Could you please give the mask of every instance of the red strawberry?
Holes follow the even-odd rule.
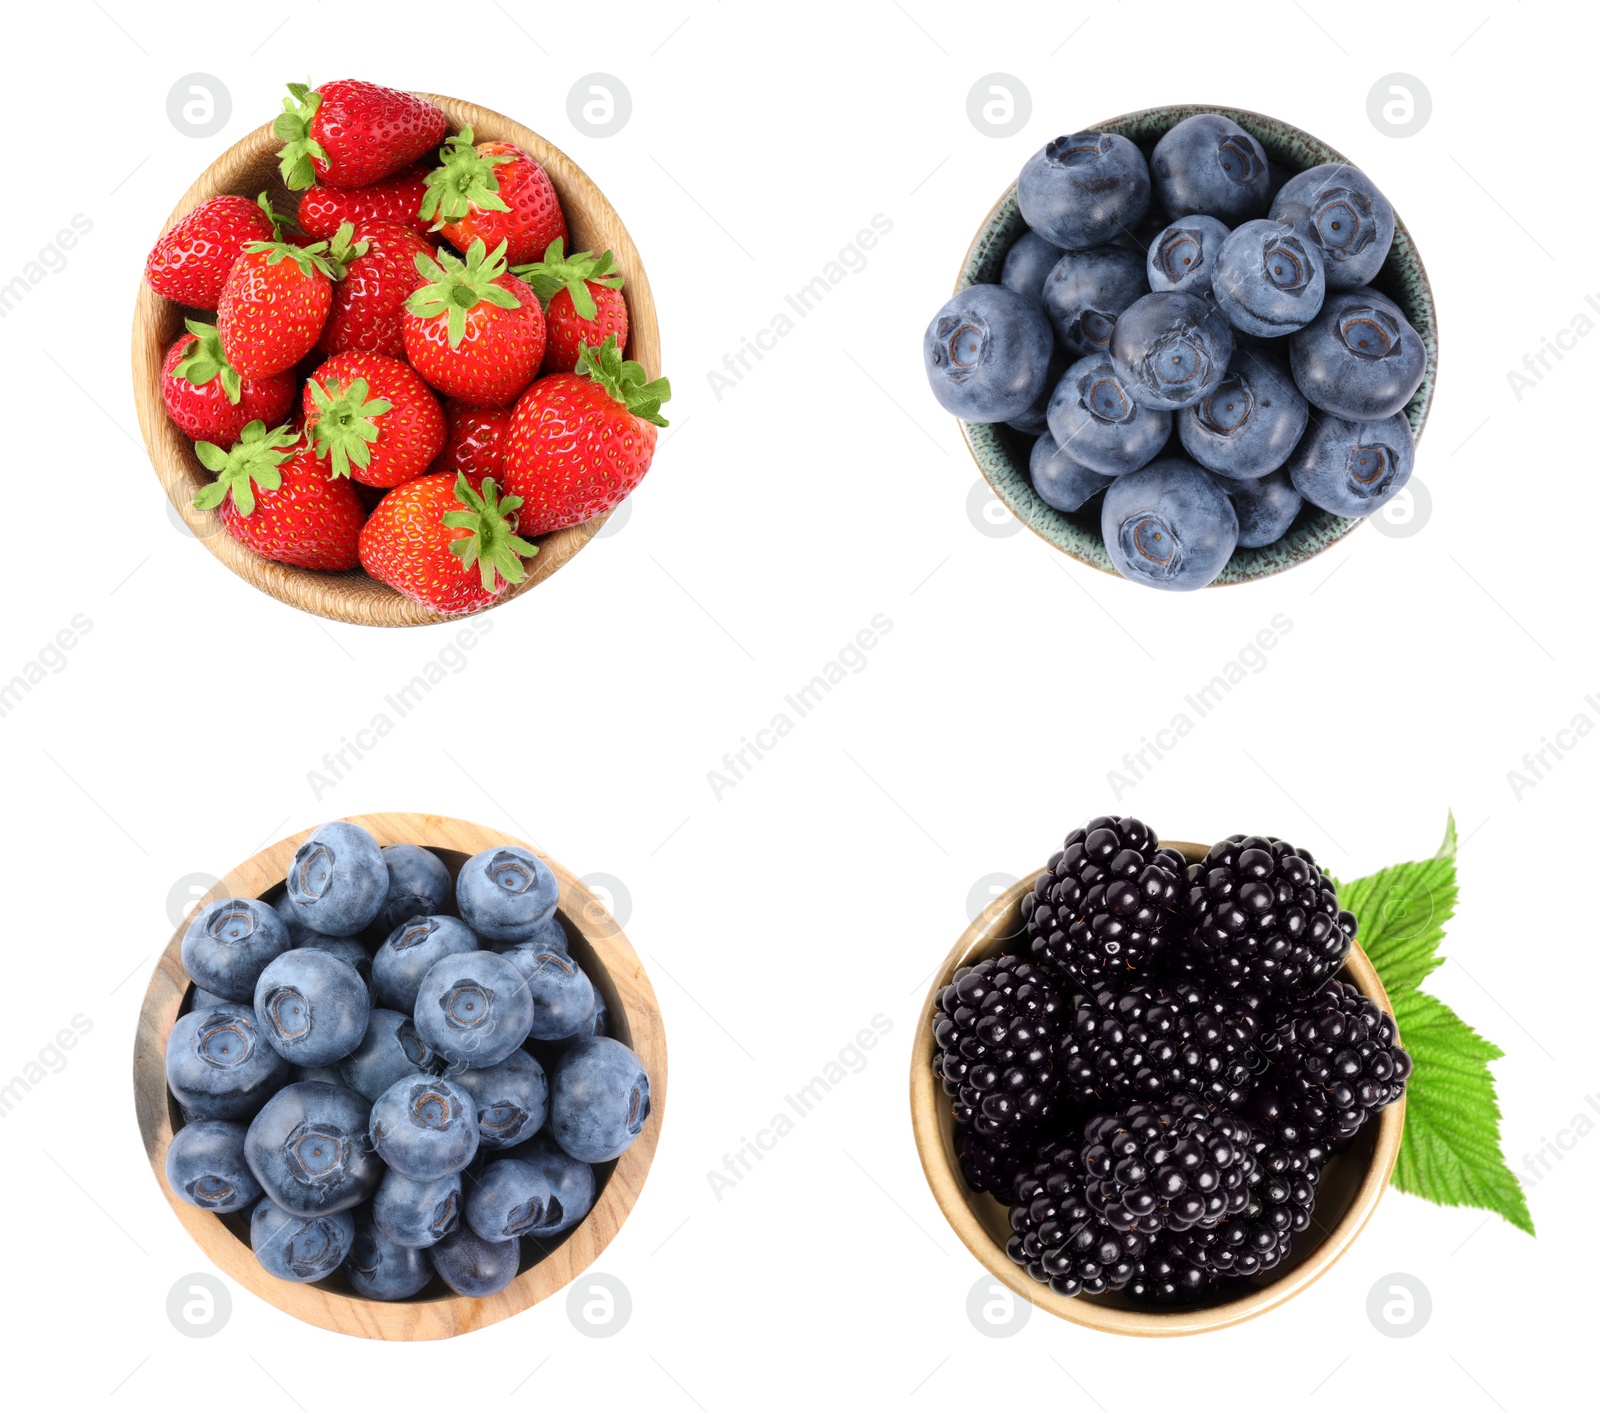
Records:
[[[273,131],[285,144],[278,154],[282,179],[291,190],[304,190],[317,182],[330,187],[349,188],[371,185],[409,165],[441,143],[450,127],[446,115],[433,104],[404,92],[356,80],[340,80],[309,90],[305,84],[291,83],[283,111],[274,122]]]
[[[564,257],[562,240],[558,239],[550,245],[541,261],[516,267],[513,271],[533,288],[544,307],[546,322],[546,350],[542,365],[542,373],[571,372],[576,368],[579,349],[585,344],[598,348],[609,334],[615,336],[618,348],[626,347],[629,326],[626,302],[620,292],[624,282],[622,275],[610,273],[614,257],[609,250],[598,257],[585,251]]]
[[[398,358],[404,356],[403,324],[405,300],[425,282],[415,265],[417,255],[433,257],[434,247],[412,231],[396,224],[372,220],[358,227],[359,239],[349,247],[344,276],[333,286],[329,313],[316,346],[321,353],[334,354],[348,350],[370,351]]]
[[[255,203],[239,195],[218,196],[201,203],[159,238],[146,260],[145,275],[156,294],[196,309],[215,311],[230,269],[247,244],[275,240],[278,226],[283,223],[263,192]]]
[[[349,476],[370,486],[394,487],[423,473],[445,442],[445,420],[438,401],[422,379],[404,362],[377,354],[350,352],[333,355],[308,378],[303,397],[306,433],[319,459],[327,459],[334,477]]]
[[[334,571],[352,570],[359,561],[358,544],[365,513],[349,480],[332,478],[297,433],[285,425],[269,432],[262,422],[252,422],[245,428],[238,444],[228,451],[204,440],[194,448],[201,462],[219,478],[196,495],[194,505],[201,509],[219,508],[226,531],[237,540],[264,557],[300,567]]]
[[[418,255],[415,266],[428,280],[408,298],[403,333],[406,354],[414,368],[437,390],[476,407],[509,406],[537,372],[545,348],[544,318],[537,299],[527,285],[505,271],[504,244],[488,255],[482,241],[474,241],[463,259],[442,250],[434,261]]]
[[[567,225],[552,181],[539,163],[513,144],[487,141],[474,147],[470,127],[448,140],[441,153],[441,165],[427,176],[428,190],[420,211],[457,249],[465,251],[478,238],[491,248],[504,240],[508,264],[536,260],[554,239],[567,237]]]
[[[298,204],[297,217],[300,228],[315,238],[330,239],[346,221],[363,230],[371,221],[385,221],[404,226],[422,236],[429,235],[431,222],[419,216],[419,212],[426,190],[427,167],[419,163],[369,186],[356,188],[314,187],[304,193]]]
[[[187,332],[174,342],[163,361],[161,384],[164,405],[171,420],[190,441],[209,441],[229,448],[237,442],[245,426],[257,420],[274,426],[283,420],[295,400],[295,379],[288,372],[244,380],[225,360],[216,327],[188,319]]]
[[[300,246],[277,240],[253,242],[245,247],[229,274],[218,304],[218,326],[227,360],[244,376],[264,376],[290,367],[314,348],[330,311],[332,283],[344,270],[326,241]],[[350,227],[346,226],[340,233],[347,254]]]
[[[429,470],[434,473],[464,473],[473,489],[479,489],[486,475],[502,479],[505,437],[512,415],[510,408],[479,409],[451,399],[445,404],[446,434],[444,445]]]
[[[538,547],[518,537],[516,511],[521,503],[514,496],[501,500],[492,477],[476,492],[462,473],[421,476],[385,496],[360,533],[360,562],[368,574],[440,613],[468,613],[490,605],[510,583],[520,582],[526,573],[521,559],[538,553]]]
[[[669,425],[660,414],[661,404],[670,398],[670,385],[664,377],[647,383],[642,365],[623,359],[613,335],[598,349],[586,346],[579,351],[577,371],[542,378],[527,389],[515,407],[505,451],[505,488],[522,499],[521,525],[529,534],[538,535],[587,520],[613,508],[633,490],[651,466],[657,428]]]

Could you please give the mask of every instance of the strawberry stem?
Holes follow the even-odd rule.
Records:
[[[193,320],[185,320],[185,328],[196,338],[172,372],[195,386],[204,386],[218,377],[230,404],[238,405],[242,394],[242,381],[240,375],[228,362],[222,348],[217,326]]]
[[[344,264],[331,256],[329,242],[319,241],[303,247],[279,240],[249,242],[242,248],[245,253],[267,253],[267,265],[276,265],[286,259],[292,261],[304,277],[310,278],[314,272],[319,272],[332,280],[342,278],[345,272]],[[354,229],[347,223],[339,229],[342,235],[347,229]]]
[[[412,293],[405,305],[408,312],[424,320],[448,314],[447,332],[450,348],[457,348],[464,336],[466,312],[482,302],[507,310],[523,307],[515,295],[494,283],[506,272],[505,254],[507,242],[501,241],[492,253],[487,252],[484,241],[477,239],[469,246],[465,260],[441,249],[436,260],[419,253],[415,257],[415,268],[427,282]]]
[[[500,498],[493,477],[485,478],[480,492],[474,492],[465,474],[459,471],[454,493],[464,509],[444,513],[441,524],[452,529],[467,529],[473,533],[453,540],[449,546],[450,552],[462,559],[464,569],[478,564],[482,586],[486,592],[494,592],[496,572],[509,584],[520,583],[526,573],[521,559],[538,554],[538,546],[517,536],[515,511],[523,504],[522,498],[515,496]]]
[[[289,83],[287,87],[291,96],[283,101],[283,111],[273,122],[273,133],[285,143],[278,153],[280,173],[285,184],[290,190],[303,190],[316,185],[316,174],[312,164],[313,157],[327,163],[327,152],[310,134],[311,124],[322,102],[321,95],[310,89],[307,84]]]
[[[235,509],[247,518],[255,509],[255,490],[276,490],[281,484],[280,465],[289,458],[300,437],[287,423],[269,432],[259,418],[245,427],[237,444],[227,451],[208,441],[195,442],[196,455],[203,465],[217,475],[217,480],[197,493],[193,503],[196,509],[216,509],[231,492]]]
[[[315,409],[314,417],[309,421],[308,430],[313,440],[312,450],[318,459],[329,459],[332,477],[350,476],[351,465],[365,469],[370,463],[370,445],[380,435],[376,419],[391,410],[392,404],[382,397],[368,400],[369,384],[365,378],[356,377],[342,390],[337,381],[331,381],[326,388],[314,378],[307,381]]]
[[[580,344],[574,371],[599,383],[614,399],[625,404],[634,415],[659,427],[665,427],[670,424],[660,414],[661,405],[671,398],[670,382],[664,377],[646,382],[644,368],[636,362],[624,359],[618,346],[616,335],[612,334],[597,348],[586,343]]]
[[[544,306],[563,288],[567,289],[578,317],[587,321],[596,318],[597,306],[589,288],[591,284],[613,289],[623,288],[624,280],[621,275],[611,273],[614,257],[609,249],[598,256],[589,252],[577,252],[564,257],[564,240],[558,236],[551,243],[541,261],[514,267],[512,272],[530,285]]]
[[[506,213],[510,209],[499,194],[499,184],[494,168],[512,160],[509,155],[485,155],[475,149],[471,127],[464,127],[460,133],[448,138],[440,150],[440,166],[429,173],[425,180],[426,190],[419,214],[422,219],[433,221],[434,230],[465,217],[472,208]]]

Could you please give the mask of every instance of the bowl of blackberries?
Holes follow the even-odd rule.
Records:
[[[602,902],[544,855],[490,829],[431,816],[385,815],[334,821],[275,845],[229,874],[175,933],[146,994],[135,1057],[136,1099],[147,1151],[171,1205],[210,1256],[236,1280],[297,1317],[340,1331],[388,1339],[443,1338],[502,1319],[562,1288],[605,1248],[636,1200],[653,1156],[665,1094],[665,1047],[654,996],[636,956]]]
[[[1278,120],[1241,110],[1184,106],[1145,110],[1053,139],[1032,156],[990,213],[967,253],[953,294],[924,334],[924,364],[935,399],[958,419],[981,473],[1014,516],[1048,542],[1084,562],[1151,588],[1179,591],[1252,580],[1289,568],[1328,548],[1405,491],[1433,391],[1437,357],[1436,315],[1427,276],[1409,233],[1376,183],[1325,143]]]
[[[1042,870],[998,897],[970,927],[937,974],[923,1012],[911,1073],[913,1121],[921,1161],[940,1207],[972,1254],[1016,1294],[1072,1322],[1119,1333],[1175,1336],[1238,1324],[1299,1295],[1346,1251],[1386,1190],[1399,1150],[1410,1065],[1379,977],[1355,941],[1359,925],[1309,851],[1272,836],[1234,835],[1211,846],[1164,843],[1139,819],[1098,817],[1072,832]]]

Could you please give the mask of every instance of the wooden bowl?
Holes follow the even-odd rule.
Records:
[[[1020,906],[1038,874],[1036,869],[991,904],[963,934],[937,974],[921,1012],[914,1045],[910,1090],[913,1130],[922,1167],[939,1207],[962,1242],[995,1279],[1036,1307],[1075,1324],[1115,1334],[1146,1336],[1190,1335],[1243,1323],[1283,1304],[1300,1294],[1339,1260],[1368,1221],[1388,1186],[1399,1151],[1404,1121],[1404,1098],[1392,1105],[1365,1126],[1350,1149],[1331,1160],[1323,1172],[1310,1228],[1299,1237],[1288,1260],[1265,1275],[1233,1284],[1211,1303],[1161,1311],[1133,1304],[1123,1293],[1065,1298],[1035,1280],[1009,1259],[1005,1248],[1011,1229],[1006,1208],[992,1196],[971,1192],[959,1171],[951,1103],[933,1072],[932,1017],[938,995],[958,968],[1000,954],[1025,933]],[[1354,945],[1341,976],[1392,1015],[1381,981],[1360,947]],[[1205,857],[1204,846],[1171,842],[1191,863]]]
[[[560,883],[559,911],[573,957],[582,965],[607,1005],[610,1033],[633,1048],[651,1078],[651,1111],[643,1131],[621,1158],[596,1167],[597,1195],[593,1209],[578,1226],[545,1244],[525,1237],[521,1271],[508,1288],[484,1299],[455,1296],[437,1277],[416,1299],[394,1303],[356,1296],[341,1272],[316,1284],[298,1284],[274,1278],[259,1265],[249,1243],[249,1210],[224,1216],[203,1211],[173,1196],[164,1177],[167,1148],[184,1118],[165,1085],[165,1048],[173,1024],[187,1008],[193,988],[179,956],[185,926],[179,926],[156,965],[141,1010],[134,1051],[133,1084],[138,1122],[157,1182],[176,1215],[211,1260],[235,1281],[297,1319],[342,1333],[385,1340],[430,1340],[450,1337],[507,1319],[563,1288],[600,1256],[638,1200],[655,1153],[666,1104],[667,1056],[662,1020],[651,984],[635,952],[600,900],[559,863],[542,855]],[[383,845],[408,842],[432,848],[455,876],[468,858],[485,848],[524,844],[518,839],[472,823],[432,815],[387,813],[352,817]],[[203,901],[232,896],[276,900],[296,848],[312,831],[306,829],[263,850],[222,878]]]
[[[1090,566],[1116,576],[1102,539],[1098,499],[1087,509],[1066,514],[1046,504],[1033,488],[1028,458],[1035,439],[1005,425],[960,422],[970,452],[995,494],[1022,524],[1059,550]],[[1157,140],[1180,120],[1198,113],[1220,113],[1259,139],[1271,162],[1287,176],[1317,165],[1349,160],[1320,140],[1280,120],[1245,110],[1218,106],[1182,105],[1144,110],[1092,125],[1094,130],[1116,132],[1130,138],[1148,156]],[[1434,392],[1438,355],[1436,311],[1429,281],[1409,231],[1397,214],[1395,237],[1388,257],[1372,285],[1395,301],[1423,341],[1428,359],[1422,383],[1405,410],[1415,436],[1420,439]],[[1276,574],[1314,557],[1354,530],[1363,521],[1336,516],[1308,504],[1283,538],[1266,548],[1238,548],[1211,587],[1246,582]],[[1014,181],[992,208],[971,243],[953,289],[957,293],[975,283],[998,283],[1006,251],[1027,228],[1019,211]]]
[[[338,574],[284,565],[257,555],[226,533],[218,510],[197,511],[192,504],[195,493],[213,479],[194,455],[192,444],[172,425],[165,412],[159,383],[162,361],[189,316],[215,322],[214,312],[194,311],[157,296],[141,278],[133,325],[133,378],[140,425],[155,472],[178,513],[200,541],[233,572],[281,601],[326,618],[369,626],[401,626],[449,621],[466,615],[443,616],[356,570]],[[642,365],[651,379],[660,375],[660,350],[656,312],[642,260],[619,216],[595,184],[571,159],[535,132],[494,111],[448,97],[420,93],[447,113],[453,131],[470,124],[477,140],[511,141],[535,158],[551,176],[568,221],[570,250],[611,250],[626,281],[623,293],[630,314],[626,356]],[[266,189],[278,210],[293,213],[301,193],[289,193],[279,178],[275,154],[281,145],[267,123],[246,136],[203,171],[168,218],[163,233],[202,201],[226,192],[254,198]],[[608,517],[603,515],[534,539],[539,548],[522,583],[509,587],[490,607],[509,601],[555,573],[592,539]]]

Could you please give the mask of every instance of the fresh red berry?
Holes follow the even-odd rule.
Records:
[[[431,258],[435,247],[409,229],[392,223],[372,220],[356,227],[358,235],[345,262],[345,275],[333,286],[329,313],[316,347],[327,355],[352,350],[374,352],[397,358],[404,357],[403,323],[406,299],[425,282],[415,264],[418,254]]]
[[[148,283],[158,295],[196,309],[215,311],[229,272],[247,244],[274,241],[281,221],[263,193],[255,202],[238,195],[222,195],[202,202],[159,238],[146,260],[145,272]]]
[[[297,219],[301,229],[314,238],[330,239],[342,223],[351,222],[361,231],[372,221],[392,222],[425,237],[429,234],[431,222],[418,214],[426,191],[427,166],[416,164],[368,186],[349,188],[316,186],[305,192],[298,202]]]
[[[599,348],[581,348],[576,372],[550,375],[535,382],[517,402],[506,444],[505,488],[523,501],[520,523],[528,534],[539,535],[593,518],[617,506],[634,488],[650,468],[658,428],[668,425],[659,410],[671,393],[666,378],[646,382],[642,365],[624,360],[613,335]]]
[[[597,256],[586,251],[564,256],[562,240],[558,239],[550,244],[541,261],[516,267],[514,272],[531,286],[543,304],[546,322],[546,348],[541,370],[545,374],[574,371],[581,345],[600,347],[608,336],[614,335],[618,348],[626,348],[629,327],[627,305],[621,293],[623,276],[612,272],[613,256],[609,250]]]
[[[244,376],[263,376],[291,367],[315,347],[330,311],[333,282],[344,270],[340,259],[325,241],[302,246],[281,241],[261,241],[248,244],[230,272],[218,305],[218,327],[227,360]],[[334,240],[347,249],[351,227],[345,226]]]
[[[318,182],[325,186],[347,188],[371,185],[415,162],[443,141],[450,125],[445,114],[433,104],[405,92],[355,80],[339,80],[312,90],[300,83],[287,84],[290,94],[272,129],[285,144],[279,153],[280,174],[290,190],[303,190]]]
[[[501,499],[492,477],[476,492],[461,473],[422,476],[388,493],[370,517],[360,536],[360,561],[367,574],[440,613],[465,613],[484,608],[526,575],[522,559],[537,554],[537,547],[518,537],[516,512],[520,503],[514,496]]]
[[[264,557],[295,566],[339,572],[357,567],[364,512],[350,480],[332,478],[307,443],[288,425],[268,431],[262,422],[252,422],[245,428],[237,445],[226,451],[207,440],[196,443],[196,456],[218,479],[197,493],[194,504],[199,509],[218,508],[229,535]]]
[[[506,437],[513,412],[506,408],[477,408],[451,399],[445,404],[446,434],[444,444],[429,470],[434,473],[464,473],[472,487],[477,490],[485,477],[492,476],[501,481]]]
[[[303,396],[306,435],[319,459],[326,459],[333,476],[348,476],[371,486],[393,487],[424,473],[444,443],[445,421],[439,403],[424,381],[404,362],[378,354],[349,352],[333,355],[308,378]]]
[[[161,386],[164,405],[172,422],[191,441],[209,441],[229,449],[237,442],[245,426],[256,420],[275,426],[284,419],[295,399],[295,380],[289,372],[245,379],[225,361],[216,327],[188,319],[185,333],[174,342],[162,363]]]
[[[441,250],[434,261],[418,255],[415,266],[427,281],[407,300],[403,334],[406,353],[413,367],[438,391],[477,407],[509,406],[535,376],[543,356],[545,339],[543,315],[537,298],[526,284],[506,272],[503,246],[488,254],[482,242],[474,240],[464,259]]]
[[[489,249],[505,241],[508,264],[537,260],[555,239],[565,239],[568,230],[555,188],[542,166],[519,147],[501,142],[474,143],[470,126],[448,140],[441,153],[441,165],[428,175],[428,190],[420,211],[459,250],[465,251],[473,241],[481,239]]]

